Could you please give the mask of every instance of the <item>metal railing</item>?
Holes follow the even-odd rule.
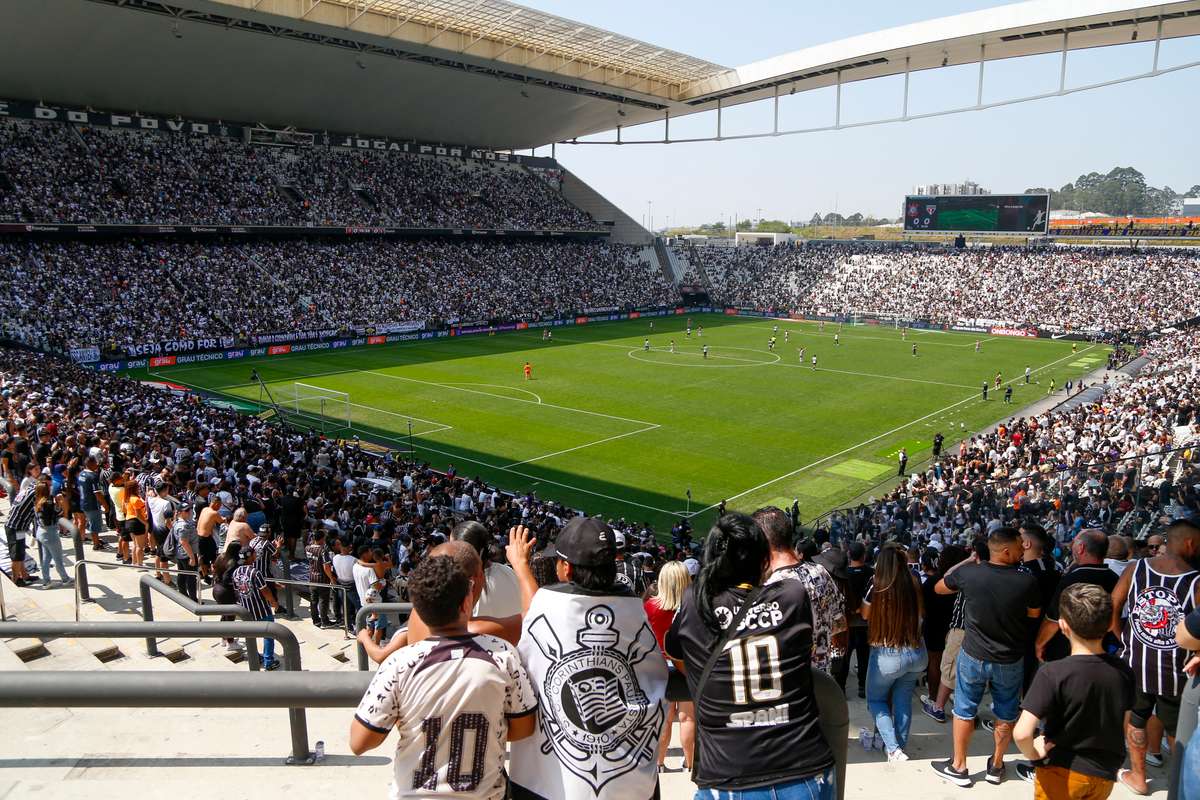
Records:
[[[6,606],[3,589],[3,581],[0,579],[0,622],[7,621],[7,617]]]
[[[390,614],[396,614],[398,624],[412,613],[412,603],[371,603],[363,606],[357,611],[354,623],[354,635],[357,640],[357,634],[362,628],[367,616],[373,613]],[[358,657],[358,670],[363,671],[369,669],[369,661],[366,651],[361,642],[356,641],[356,646]]]
[[[108,568],[129,569],[171,574],[195,576],[199,586],[200,575],[198,571],[161,568],[155,566],[128,564],[82,559],[76,561],[73,567],[76,579],[74,586],[74,604],[75,622],[80,622],[81,604],[82,600],[79,577],[81,569],[86,569],[86,565]]]
[[[239,707],[265,702],[264,707],[288,707],[292,750],[287,764],[311,764],[305,707],[322,705],[321,687],[295,677],[276,682],[274,673],[191,672],[168,676],[161,672],[91,672],[87,681],[78,681],[76,672],[40,672],[39,689],[34,691],[25,679],[32,672],[0,673],[0,706],[42,707],[54,704],[117,707],[142,706]],[[283,652],[282,669],[301,675],[301,657],[298,639],[287,627],[275,622],[40,622],[5,622],[5,636],[49,638],[140,638],[144,637],[243,638],[273,638],[281,643]],[[364,686],[352,702],[357,703]]]
[[[275,578],[268,575],[263,575],[268,584],[278,584],[288,586],[306,586],[311,588],[328,589],[342,592],[343,622],[348,619],[349,609],[348,588],[336,583],[333,584]],[[287,606],[289,613],[295,614],[290,590],[285,590],[288,600]],[[311,591],[308,602],[312,603]],[[351,635],[347,631],[346,639]]]
[[[158,581],[156,577],[144,573],[139,580],[139,587],[143,620],[147,622],[154,621],[152,597],[154,592],[161,594],[187,611],[199,617],[212,616],[229,616],[246,621],[255,621],[251,611],[237,604],[211,604],[205,605],[196,601]],[[245,641],[247,663],[251,671],[257,671],[261,667],[257,646],[257,640],[248,636]],[[159,655],[157,640],[153,637],[146,637],[146,655],[153,657]]]

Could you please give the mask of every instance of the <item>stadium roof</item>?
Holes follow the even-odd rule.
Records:
[[[521,149],[785,94],[914,71],[1017,57],[1200,34],[1200,0],[1148,3],[1137,0],[1035,0],[888,29],[800,50],[732,68],[502,0],[3,0],[0,4],[0,97],[197,117],[511,149]]]

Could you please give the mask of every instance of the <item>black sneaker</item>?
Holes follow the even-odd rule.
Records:
[[[1018,762],[1015,766],[1016,775],[1022,780],[1029,783],[1034,783],[1035,779],[1036,767],[1032,764],[1025,762]]]
[[[980,724],[982,728],[990,732],[994,733],[995,729],[995,721],[991,719],[983,719]]]
[[[985,777],[988,783],[997,784],[1002,783],[1005,777],[1006,768],[1003,762],[998,765],[994,765],[989,759]]]
[[[280,668],[280,662],[277,660],[268,663],[262,664],[262,669],[268,671],[272,671],[276,670]]]
[[[973,782],[967,769],[960,770],[954,769],[952,760],[945,761],[933,762],[932,767],[935,773],[945,780],[963,788],[967,788],[971,787]]]

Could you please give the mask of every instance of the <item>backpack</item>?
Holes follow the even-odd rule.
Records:
[[[168,560],[177,562],[180,560],[178,556],[181,549],[179,545],[179,539],[176,526],[172,525],[162,547],[162,557]]]

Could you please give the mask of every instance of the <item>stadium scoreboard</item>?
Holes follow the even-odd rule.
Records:
[[[905,232],[981,232],[1047,234],[1049,211],[1049,194],[1025,194],[1020,195],[971,195],[931,196],[911,195],[905,197],[903,217]]]

